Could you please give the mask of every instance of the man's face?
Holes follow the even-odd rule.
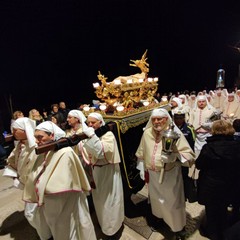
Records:
[[[157,131],[161,131],[166,123],[168,118],[166,117],[159,117],[155,116],[157,117],[152,117],[151,120],[152,120],[153,128]]]
[[[206,100],[199,100],[197,103],[198,107],[201,109],[205,108],[207,104]]]
[[[95,130],[99,128],[100,128],[100,127],[102,123],[103,122],[95,118],[90,116],[89,118],[88,116],[87,123],[89,127],[93,127],[94,129]]]
[[[59,105],[60,108],[65,109],[66,107],[65,102],[60,102]]]
[[[34,134],[36,141],[36,142],[38,145],[39,146],[53,141],[54,139],[54,134],[50,134],[49,132],[49,134],[44,131],[40,130],[35,130],[35,134]]]

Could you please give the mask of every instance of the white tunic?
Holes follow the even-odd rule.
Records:
[[[194,161],[194,154],[185,137],[180,132],[180,137],[176,144],[176,149],[174,150],[175,158],[168,169],[165,165],[164,175],[162,183],[159,183],[160,171],[164,166],[161,160],[162,150],[162,140],[160,134],[160,139],[158,142],[155,130],[154,132],[151,126],[144,131],[140,144],[137,150],[136,155],[139,159],[144,161],[145,168],[149,173],[149,196],[153,214],[158,217],[163,219],[169,226],[173,232],[181,231],[186,224],[185,200],[184,197],[183,182],[181,172],[181,163],[186,166],[190,165],[190,162]],[[180,161],[176,161],[178,156]]]
[[[7,164],[5,171],[3,172],[7,172],[7,169],[15,170],[15,173],[20,182],[22,186],[23,187],[26,181],[28,175],[32,168],[37,156],[35,152],[35,147],[28,147],[27,140],[23,143],[19,141],[18,143],[12,151],[9,156],[7,160],[8,166]]]
[[[71,147],[67,147],[56,151],[58,152],[50,151],[46,155],[40,154],[25,185],[23,197],[23,200],[27,202],[38,203],[38,207],[35,208],[35,212],[32,216],[32,224],[36,229],[41,239],[42,240],[48,239],[52,235],[54,239],[61,240],[92,240],[96,239],[94,228],[89,211],[86,194],[90,189],[88,181],[81,164],[80,160]]]
[[[97,189],[92,189],[92,195],[97,217],[103,233],[109,236],[113,235],[119,230],[122,225],[124,218],[124,206],[123,191],[122,180],[119,163],[120,163],[120,157],[116,140],[112,132],[109,131],[100,138],[100,139],[96,136],[92,137],[91,139],[85,140],[79,143],[79,147],[81,156],[86,162],[92,166],[92,171],[93,179]]]

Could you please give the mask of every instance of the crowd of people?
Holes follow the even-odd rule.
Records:
[[[7,159],[7,164],[2,175],[12,178],[15,187],[22,189],[25,206],[25,215],[28,221],[36,230],[41,240],[53,239],[58,240],[97,239],[91,217],[90,200],[91,198],[101,230],[107,239],[119,239],[119,232],[123,226],[124,216],[124,194],[120,164],[121,159],[116,138],[112,131],[103,130],[106,124],[102,115],[97,112],[90,113],[87,117],[83,114],[82,109],[67,109],[65,102],[51,105],[51,111],[41,113],[36,109],[31,109],[27,118],[20,109],[14,112],[10,128],[15,139],[14,148]],[[233,240],[240,239],[238,233],[240,217],[240,185],[238,180],[240,136],[240,91],[228,91],[224,89],[217,89],[209,92],[203,91],[197,92],[156,95],[156,101],[161,101],[161,97],[168,97],[168,108],[159,108],[153,109],[139,141],[139,145],[135,153],[137,160],[137,168],[148,187],[148,196],[151,213],[157,219],[162,219],[169,227],[174,234],[175,239],[185,239],[186,213],[185,205],[188,197],[185,187],[184,181],[189,175],[198,181],[198,202],[205,206],[206,220],[201,226],[202,234],[214,240]],[[36,155],[35,148],[54,141],[80,133],[84,133],[87,137],[73,146],[65,147],[57,151],[48,150]],[[171,123],[178,138],[170,153],[166,151],[163,147],[163,133],[170,128]],[[227,222],[229,207],[234,214],[234,218]],[[159,227],[155,223],[154,230]]]

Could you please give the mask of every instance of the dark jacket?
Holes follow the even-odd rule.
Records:
[[[225,203],[232,203],[236,201],[238,202],[240,198],[240,158],[240,143],[234,140],[233,136],[214,135],[206,139],[208,143],[204,145],[201,151],[199,156],[196,160],[196,167],[200,170],[199,174],[198,185],[198,202],[204,205],[213,203],[217,201],[221,201]]]
[[[180,127],[179,128],[185,137],[193,151],[194,151],[195,135],[193,128],[191,127],[186,123],[185,123]]]

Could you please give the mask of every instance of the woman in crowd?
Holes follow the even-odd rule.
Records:
[[[44,119],[42,115],[41,115],[37,109],[31,109],[29,112],[29,118],[35,121],[36,122],[36,126],[37,125],[44,121]]]
[[[239,202],[240,190],[239,178],[240,160],[240,150],[239,152],[240,143],[233,139],[234,129],[230,123],[224,120],[218,120],[213,123],[211,131],[213,135],[207,138],[207,144],[204,145],[196,161],[196,167],[200,170],[198,182],[198,200],[199,204],[205,205],[206,217],[207,220],[205,229],[202,227],[203,232],[212,240],[219,240],[224,239],[224,230],[228,227],[227,216],[227,207],[233,203]]]

